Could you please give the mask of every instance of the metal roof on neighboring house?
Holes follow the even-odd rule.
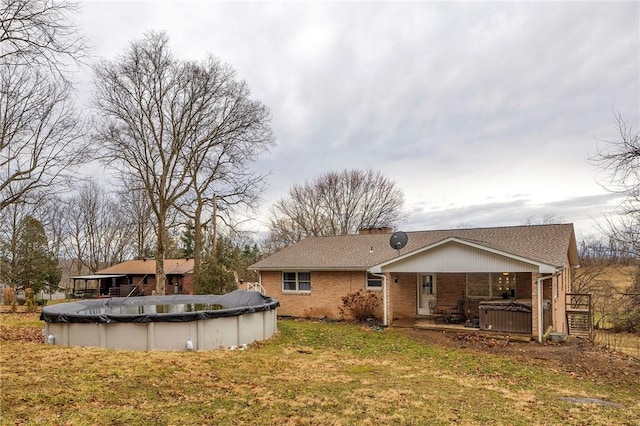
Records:
[[[156,270],[156,263],[155,259],[136,259],[123,262],[96,272],[96,275],[122,274],[133,275],[154,275]],[[193,273],[194,265],[194,260],[191,258],[187,259],[181,258],[183,259],[164,259],[164,269],[166,275],[183,275]]]
[[[552,224],[503,227],[459,229],[407,232],[408,244],[399,252],[403,256],[423,252],[425,248],[436,245],[441,241],[451,238],[467,241],[490,250],[548,265],[563,266],[568,256],[571,266],[578,266],[577,250],[573,224]],[[390,233],[382,234],[363,234],[306,238],[291,246],[285,248],[250,266],[254,270],[291,270],[296,269],[319,270],[365,270],[398,257],[398,252],[390,247]]]

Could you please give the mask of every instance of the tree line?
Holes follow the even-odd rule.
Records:
[[[252,98],[248,85],[238,77],[231,66],[212,56],[200,61],[179,60],[172,54],[166,33],[149,32],[140,40],[133,41],[118,58],[92,64],[94,83],[89,115],[82,115],[75,104],[68,71],[71,65],[84,64],[88,56],[87,43],[73,19],[79,5],[73,2],[49,0],[3,0],[0,12],[0,212],[3,222],[12,225],[3,229],[1,254],[3,277],[12,285],[16,262],[21,261],[16,248],[29,222],[37,220],[53,237],[47,248],[48,256],[73,260],[77,270],[93,271],[133,255],[147,255],[156,259],[156,292],[165,294],[164,259],[177,253],[172,246],[175,234],[187,223],[191,223],[193,255],[197,276],[205,253],[205,229],[208,224],[213,233],[210,239],[216,248],[218,221],[232,231],[236,228],[236,212],[254,208],[265,183],[265,176],[253,172],[250,164],[273,145],[269,108]],[[111,195],[94,182],[78,183],[78,169],[90,160],[100,160],[113,174],[120,190]]]
[[[251,165],[276,142],[270,126],[270,109],[252,97],[247,83],[237,77],[234,68],[211,55],[201,61],[178,60],[171,51],[167,33],[149,32],[142,39],[132,41],[116,59],[93,63],[94,82],[89,115],[81,114],[72,97],[72,81],[68,77],[68,65],[84,64],[89,56],[86,42],[73,20],[77,3],[51,0],[4,0],[0,18],[0,56],[2,71],[0,94],[1,161],[0,166],[0,218],[11,226],[3,227],[0,243],[0,278],[15,288],[41,288],[44,284],[40,278],[21,283],[16,280],[19,263],[45,264],[18,251],[18,246],[36,237],[49,262],[63,258],[70,274],[90,273],[136,255],[156,258],[156,293],[165,294],[164,259],[176,256],[193,256],[197,288],[211,288],[211,273],[226,277],[225,283],[247,275],[246,265],[262,251],[239,230],[237,212],[251,212],[257,205],[266,184],[266,175],[255,173]],[[352,232],[364,226],[389,226],[400,220],[403,195],[399,189],[378,172],[354,170],[327,174],[310,185],[293,186],[289,199],[282,199],[272,210],[270,234],[262,244],[270,253],[305,236]],[[109,192],[95,180],[79,182],[77,170],[91,160],[99,160],[112,174],[117,190]],[[37,221],[40,227],[26,226]]]

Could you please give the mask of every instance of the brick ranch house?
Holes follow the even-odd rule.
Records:
[[[249,268],[259,273],[260,282],[267,294],[280,301],[279,316],[341,318],[339,310],[344,296],[362,289],[376,291],[382,300],[379,314],[386,326],[396,319],[439,317],[442,312],[454,312],[450,319],[475,322],[480,327],[493,328],[488,322],[496,323],[494,330],[512,331],[513,322],[524,322],[517,331],[532,334],[541,340],[542,334],[550,325],[554,331],[568,333],[565,309],[565,294],[570,293],[572,269],[579,267],[573,224],[542,225],[407,232],[407,245],[399,251],[390,247],[390,229],[364,230],[356,235],[349,235],[307,238],[254,264]],[[510,315],[522,315],[514,320]]]
[[[73,293],[78,297],[91,297],[108,296],[125,297],[129,295],[152,295],[156,289],[155,268],[156,264],[155,259],[140,258],[123,262],[101,270],[91,275],[69,277],[73,282]],[[166,294],[194,294],[194,263],[193,259],[186,259],[164,259],[164,266],[166,277]]]

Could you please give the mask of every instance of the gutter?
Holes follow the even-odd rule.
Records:
[[[370,272],[369,273],[374,276],[379,277],[382,279],[383,296],[383,324],[384,326],[388,326],[387,309],[388,304],[387,297],[387,280],[385,275],[383,274],[378,274]]]

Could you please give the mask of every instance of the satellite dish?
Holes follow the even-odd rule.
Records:
[[[408,237],[406,233],[401,231],[396,231],[398,232],[393,233],[390,239],[390,244],[391,248],[399,251],[400,250],[405,247],[408,241]]]

